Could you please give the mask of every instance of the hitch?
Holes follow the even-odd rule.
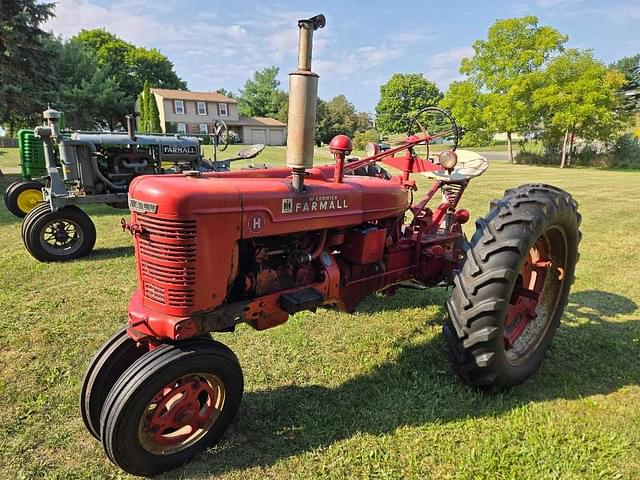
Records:
[[[138,224],[134,223],[129,223],[125,218],[121,218],[120,224],[123,232],[127,230],[131,233],[131,235],[135,237],[143,234],[144,230],[144,227]]]

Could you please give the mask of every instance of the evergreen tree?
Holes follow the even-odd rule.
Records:
[[[51,36],[42,30],[41,26],[53,15],[54,3],[40,3],[33,0],[3,0],[0,4],[0,122],[8,127],[11,134],[19,125],[35,122],[46,107],[44,92],[51,91],[51,73],[54,67],[47,43]]]
[[[161,132],[160,119],[159,112],[155,98],[155,95],[149,90],[145,95],[146,105],[145,109],[147,117],[147,128],[150,133],[157,133]],[[148,81],[144,84],[148,87]]]
[[[141,105],[140,127],[140,131],[148,133],[152,133],[151,126],[151,114],[152,114],[149,101],[152,95],[150,89],[149,81],[148,80],[144,82],[144,86],[142,94]]]
[[[136,109],[139,113],[137,124],[137,130],[143,133],[148,133],[147,126],[147,103],[143,92],[141,92],[138,97],[137,102],[137,109]]]

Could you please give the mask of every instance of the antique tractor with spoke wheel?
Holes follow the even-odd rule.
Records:
[[[254,145],[241,150],[236,156],[218,161],[217,150],[223,151],[227,148],[228,132],[226,124],[220,120],[215,121],[211,136],[214,154],[213,162],[203,158],[199,138],[174,135],[137,135],[135,131],[135,115],[128,116],[128,133],[114,134],[104,133],[62,132],[59,125],[61,113],[49,108],[43,113],[48,125],[21,131],[21,157],[32,159],[30,163],[21,159],[23,165],[29,165],[32,171],[38,171],[43,183],[32,181],[19,181],[11,184],[5,193],[5,204],[12,213],[26,217],[22,226],[22,238],[26,248],[33,257],[41,261],[62,261],[75,259],[88,255],[93,248],[96,238],[95,226],[90,218],[78,205],[105,204],[116,207],[127,207],[129,183],[138,176],[152,174],[169,174],[178,172],[229,171],[231,161],[253,158],[261,152],[265,145]]]
[[[290,75],[287,167],[263,170],[138,177],[130,186],[131,221],[124,226],[134,235],[138,286],[128,308],[128,325],[106,342],[90,364],[81,393],[82,416],[89,431],[100,439],[109,458],[127,472],[148,476],[177,466],[220,438],[238,410],[243,391],[243,377],[238,358],[226,347],[210,337],[211,332],[230,332],[242,321],[261,331],[281,324],[296,312],[331,306],[351,313],[362,299],[374,292],[392,295],[401,287],[452,285],[443,337],[454,368],[466,383],[493,392],[521,383],[537,370],[559,324],[574,276],[580,238],[578,206],[568,193],[547,184],[530,184],[506,191],[503,199],[494,201],[469,242],[461,231],[470,214],[458,205],[471,180],[486,171],[487,161],[475,153],[457,149],[458,129],[451,115],[433,106],[416,113],[405,142],[384,151],[369,144],[366,158],[349,160],[352,140],[339,134],[330,144],[335,163],[313,167],[313,148],[317,77],[311,70],[312,33],[326,24],[323,15],[299,21],[300,47],[297,70]],[[429,176],[434,182],[425,196],[414,203],[415,173]],[[451,142],[451,149],[436,153],[428,148],[439,137]],[[379,162],[393,168],[395,175],[370,167]],[[442,200],[430,205],[437,194]]]

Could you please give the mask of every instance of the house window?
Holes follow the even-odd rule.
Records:
[[[177,133],[180,134],[186,135],[186,124],[184,123],[178,123],[177,126]]]
[[[225,103],[219,103],[218,106],[219,115],[222,116],[228,116],[228,111],[227,104]]]
[[[205,135],[209,134],[208,133],[208,125],[205,123],[201,123],[200,125],[199,123],[199,128],[200,134]]]
[[[174,100],[174,105],[175,113],[178,114],[185,114],[184,101],[182,100]]]
[[[199,100],[197,103],[197,114],[200,115],[206,115],[207,111],[205,102],[200,102]]]

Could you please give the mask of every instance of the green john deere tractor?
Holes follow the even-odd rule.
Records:
[[[43,140],[35,136],[33,129],[21,129],[18,133],[20,165],[22,179],[11,183],[7,188],[4,194],[4,201],[7,208],[10,212],[19,217],[24,217],[40,203],[44,201],[42,190],[45,186],[41,180],[48,176],[44,152]],[[58,157],[57,148],[53,154]]]

